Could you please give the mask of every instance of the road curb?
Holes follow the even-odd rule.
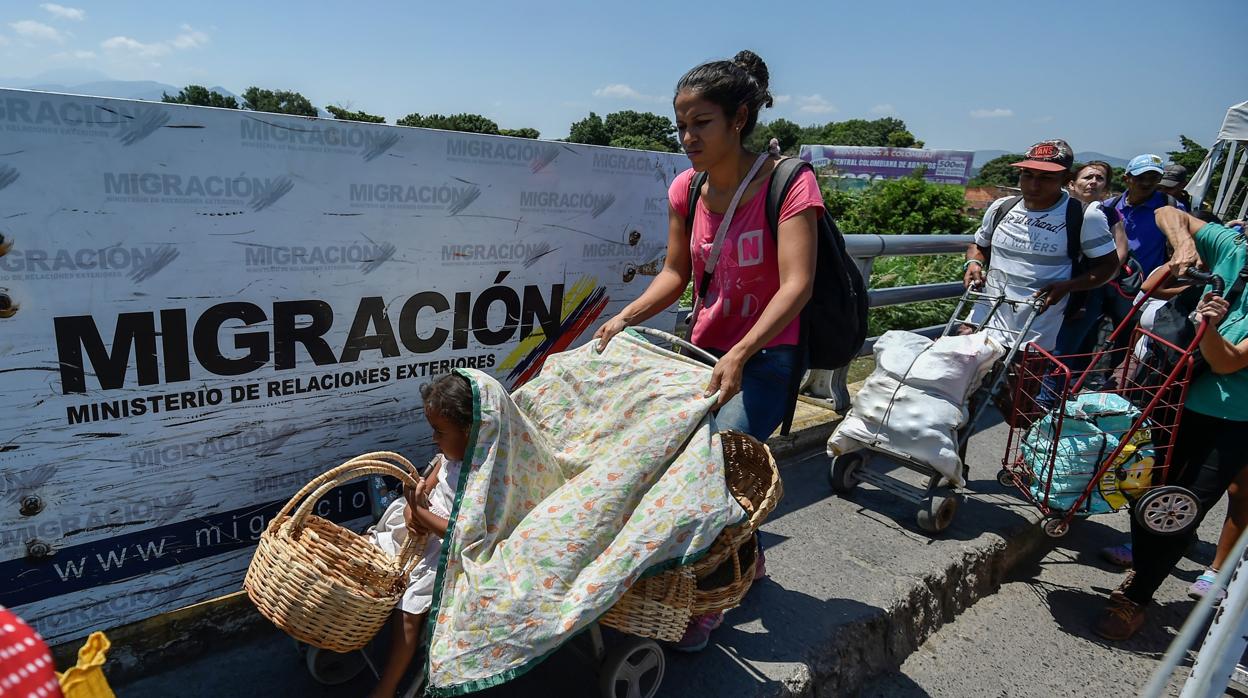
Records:
[[[1033,512],[1026,517],[1026,522],[982,545],[967,547],[939,573],[915,579],[912,587],[889,607],[840,628],[824,647],[811,648],[813,659],[770,691],[760,694],[772,698],[818,698],[856,694],[871,680],[898,667],[930,636],[976,602],[996,592],[1014,566],[1034,553],[1047,539],[1039,524],[1040,516]]]

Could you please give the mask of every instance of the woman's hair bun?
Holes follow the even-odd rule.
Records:
[[[770,107],[774,104],[769,89],[769,71],[763,59],[749,49],[741,51],[734,56],[733,63],[743,69],[757,82],[761,96],[760,106]]]

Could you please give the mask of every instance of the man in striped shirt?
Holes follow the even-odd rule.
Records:
[[[1019,187],[1023,196],[998,199],[986,211],[974,243],[967,249],[963,284],[982,286],[987,294],[1022,300],[1043,295],[1044,309],[1034,322],[1028,339],[1046,350],[1052,350],[1062,323],[1069,293],[1097,288],[1107,282],[1117,270],[1118,258],[1104,213],[1099,206],[1084,207],[1076,200],[1072,201],[1064,188],[1072,175],[1073,151],[1064,140],[1049,140],[1031,146],[1023,160],[1012,165],[1020,170]],[[987,327],[1001,331],[1003,341],[1014,341],[1030,311],[1022,307],[1015,310],[1003,305]],[[1068,221],[1080,226],[1078,251],[1068,250]],[[977,304],[970,320],[980,322],[988,308]],[[994,227],[1000,208],[1014,203]]]

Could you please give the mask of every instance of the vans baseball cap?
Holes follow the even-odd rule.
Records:
[[[1071,147],[1063,140],[1056,139],[1039,142],[1030,147],[1025,154],[1025,159],[1010,165],[1014,167],[1053,172],[1069,171],[1073,165],[1074,157]]]

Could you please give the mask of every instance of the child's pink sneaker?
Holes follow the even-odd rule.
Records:
[[[697,652],[703,650],[709,642],[709,634],[723,623],[723,612],[713,612],[693,618],[690,622],[683,637],[672,648],[677,651],[686,652]]]

